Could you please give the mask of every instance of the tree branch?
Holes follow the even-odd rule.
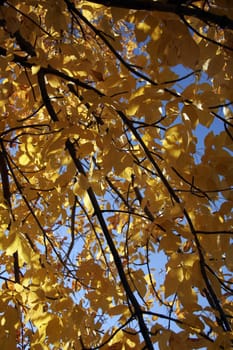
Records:
[[[233,20],[224,15],[219,15],[212,12],[201,9],[193,5],[183,4],[178,5],[170,2],[171,1],[164,1],[142,0],[126,0],[128,1],[120,0],[89,0],[89,2],[101,4],[107,7],[112,7],[128,9],[149,11],[166,12],[173,13],[179,16],[181,15],[186,16],[193,17],[197,18],[206,23],[211,23],[216,25],[223,29],[229,29],[233,30]]]
[[[138,302],[131,289],[126,276],[124,270],[121,259],[112,238],[107,226],[101,210],[92,187],[89,187],[87,190],[88,195],[92,204],[95,214],[97,217],[110,250],[114,260],[116,268],[117,268],[120,279],[125,291],[127,296],[132,304],[135,311],[135,316],[137,317],[141,332],[146,344],[148,350],[153,350],[153,345],[150,338],[148,330],[143,317],[141,308]],[[80,161],[76,156],[76,153],[74,145],[68,138],[66,142],[66,147],[78,171],[86,177],[86,174]]]

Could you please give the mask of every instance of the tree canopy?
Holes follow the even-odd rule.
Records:
[[[233,288],[232,270],[233,196],[233,125],[232,120],[233,80],[233,5],[231,0],[126,0],[72,0],[36,1],[0,0],[0,7],[0,291],[0,349],[42,350],[147,349],[191,349],[226,350],[232,348]]]

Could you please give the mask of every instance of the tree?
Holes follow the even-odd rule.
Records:
[[[232,181],[233,124],[232,119],[233,84],[232,55],[233,6],[229,0],[198,1],[107,0],[77,1],[66,0],[48,1],[33,1],[2,0],[0,4],[0,68],[1,72],[0,169],[1,178],[0,209],[0,249],[1,308],[0,339],[1,349],[161,349],[232,349],[232,223],[233,186]]]

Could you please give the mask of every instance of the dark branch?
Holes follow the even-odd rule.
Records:
[[[143,317],[141,308],[138,302],[131,289],[124,271],[123,265],[120,257],[107,226],[101,210],[92,187],[88,187],[87,191],[95,213],[97,217],[108,245],[111,252],[121,281],[127,296],[131,302],[133,307],[135,311],[135,316],[137,317],[141,332],[147,346],[147,350],[153,350],[153,345],[150,338],[146,324]],[[66,147],[78,171],[85,176],[87,176],[80,161],[76,156],[75,148],[73,143],[68,139],[66,142]]]
[[[224,15],[219,15],[194,6],[194,5],[190,6],[186,4],[182,4],[178,5],[167,1],[140,0],[126,0],[128,1],[120,0],[88,0],[91,2],[101,4],[108,7],[114,7],[127,9],[149,11],[168,12],[173,13],[179,16],[181,15],[191,17],[197,18],[206,23],[211,23],[216,25],[224,29],[233,29],[233,20]]]

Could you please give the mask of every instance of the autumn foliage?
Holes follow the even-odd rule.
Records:
[[[0,295],[0,350],[30,350],[158,349],[163,350],[218,349],[227,350],[232,348],[233,288],[232,270],[233,260],[232,236],[233,232],[233,121],[233,3],[229,0],[174,1],[158,0],[100,0],[95,1],[73,0],[36,1],[2,0],[0,4]]]

